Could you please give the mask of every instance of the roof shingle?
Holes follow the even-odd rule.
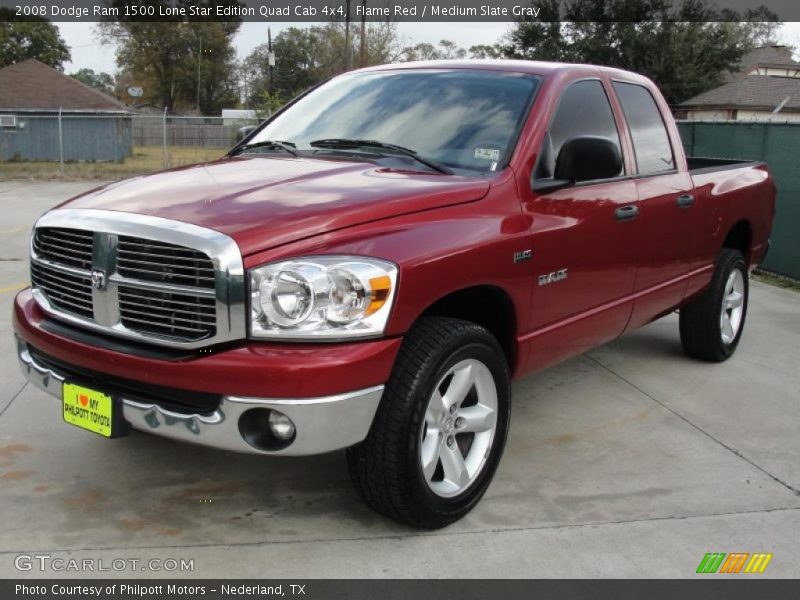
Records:
[[[57,110],[61,108],[66,110],[105,111],[119,112],[129,110],[122,102],[57,71],[35,59],[30,59],[0,69],[0,109],[13,110]]]
[[[784,110],[800,110],[800,78],[775,77],[759,75],[751,75],[740,78],[687,100],[681,103],[681,107],[725,108],[740,109],[746,108],[753,109],[771,110],[788,97],[789,99],[784,106]]]

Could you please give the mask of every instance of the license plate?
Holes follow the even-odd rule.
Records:
[[[108,438],[112,437],[114,418],[114,402],[111,396],[99,391],[69,383],[64,383],[62,392],[63,400],[63,417],[65,422]]]

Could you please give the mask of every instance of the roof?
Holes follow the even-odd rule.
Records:
[[[781,45],[768,45],[753,49],[744,56],[740,63],[744,69],[759,64],[788,65],[798,65],[798,63],[792,59],[792,47]]]
[[[724,78],[725,83],[735,80],[738,77],[742,76],[754,68],[758,66],[774,68],[793,67],[800,67],[800,63],[793,60],[792,55],[793,51],[791,47],[777,44],[773,44],[755,48],[745,54],[738,64],[737,71],[733,73],[726,72]]]
[[[456,59],[449,60],[415,61],[392,63],[363,68],[351,72],[364,72],[413,69],[461,69],[488,70],[531,74],[545,76],[569,70],[580,70],[595,73],[602,72],[611,76],[642,83],[650,83],[649,79],[640,74],[613,67],[598,65],[575,63],[522,60],[508,59]]]
[[[687,100],[679,105],[683,108],[712,108],[755,109],[772,110],[785,99],[790,97],[782,110],[800,110],[800,78],[777,77],[758,75],[753,75],[740,78]]]
[[[0,69],[0,110],[39,110],[56,111],[60,108],[70,111],[105,112],[127,112],[126,106],[118,100],[75,79],[65,75],[35,59],[30,59]]]

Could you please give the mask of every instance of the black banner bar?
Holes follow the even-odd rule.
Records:
[[[764,580],[738,577],[722,579],[712,577],[699,580],[279,580],[0,580],[0,597],[4,600],[83,600],[92,598],[103,600],[173,600],[198,599],[219,600],[232,598],[265,600],[275,598],[314,600],[348,599],[353,600],[425,600],[432,599],[485,600],[497,598],[504,600],[556,599],[561,600],[607,599],[620,600],[745,600],[796,600],[800,595],[800,583],[792,580]],[[658,569],[658,561],[654,559],[654,569]]]
[[[359,1],[333,0],[0,0],[0,21],[22,20],[31,21],[44,19],[61,22],[79,21],[96,22],[103,20],[161,21],[178,20],[219,21],[304,22],[346,21],[348,12],[351,20],[410,22],[507,22],[522,19],[537,21],[570,20],[570,10],[576,10],[570,0],[370,0],[366,5]],[[643,18],[655,21],[671,20],[686,21],[744,21],[800,21],[800,3],[795,0],[723,0],[694,4],[679,0],[664,0],[664,9],[655,10]],[[596,8],[582,6],[580,20],[598,22],[620,20],[618,11],[612,15],[599,1]],[[640,21],[642,16],[631,14],[629,22]]]

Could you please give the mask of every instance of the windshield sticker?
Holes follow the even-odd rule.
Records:
[[[474,157],[478,159],[484,159],[494,161],[498,161],[500,156],[500,150],[496,149],[486,148],[475,148]]]

